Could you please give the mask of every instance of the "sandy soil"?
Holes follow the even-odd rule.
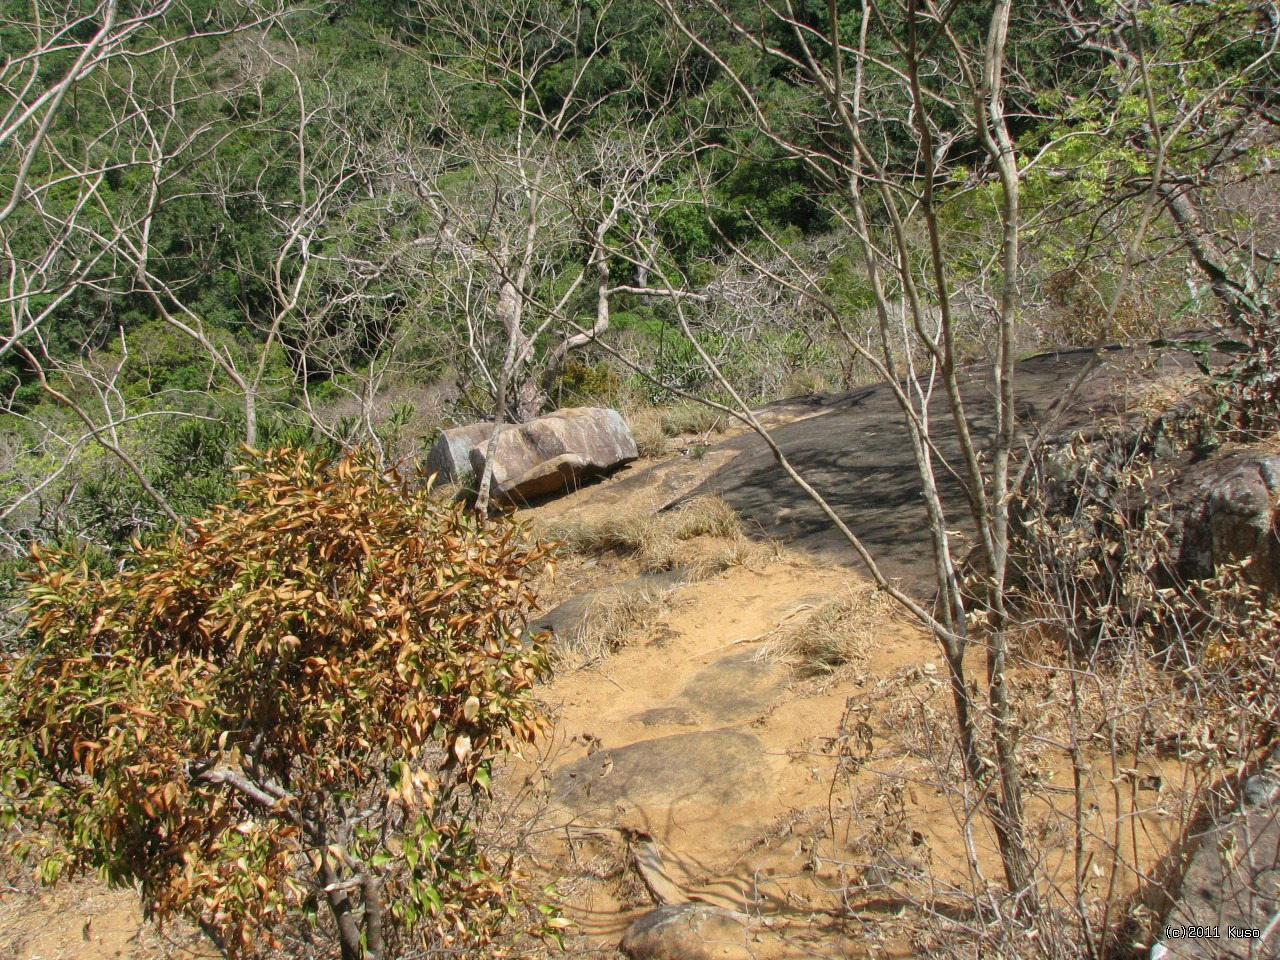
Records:
[[[784,554],[772,563],[730,569],[715,578],[676,589],[661,613],[608,661],[559,676],[542,694],[557,720],[558,748],[546,764],[548,774],[542,791],[543,869],[559,881],[565,901],[588,940],[603,947],[615,943],[627,925],[653,902],[626,866],[619,837],[641,835],[656,840],[671,880],[692,898],[767,918],[773,930],[795,940],[796,956],[806,955],[817,935],[827,956],[866,955],[865,930],[853,945],[853,932],[832,929],[821,914],[831,900],[823,888],[842,869],[815,852],[815,836],[830,841],[830,823],[843,818],[832,792],[833,744],[850,701],[864,695],[883,677],[936,673],[934,644],[918,630],[888,617],[876,626],[869,655],[830,678],[805,680],[789,665],[761,661],[758,656],[770,630],[809,613],[857,580],[850,572]],[[910,955],[887,927],[878,932],[892,955]],[[886,762],[895,751],[881,738]]]
[[[110,891],[90,881],[81,881],[33,894],[12,889],[0,894],[0,959],[5,960],[154,960],[161,957],[188,960],[217,956],[210,943],[178,926],[161,931],[143,920],[137,897],[129,890]]]

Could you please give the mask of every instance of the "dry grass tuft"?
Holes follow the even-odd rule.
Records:
[[[894,601],[872,583],[859,583],[818,608],[805,619],[777,628],[768,635],[756,655],[757,660],[791,664],[801,674],[810,676],[831,674],[852,663],[864,661],[875,640],[876,630],[890,616]]]
[[[556,635],[555,656],[562,665],[581,666],[605,660],[616,650],[625,644],[628,638],[656,619],[674,588],[622,587],[603,591],[595,597],[574,629],[567,635]]]
[[[630,428],[639,453],[644,458],[656,459],[665,456],[670,450],[669,438],[663,429],[662,420],[656,407],[638,407],[626,410],[623,416]]]
[[[756,542],[740,533],[728,539],[728,543],[713,549],[709,555],[694,562],[691,566],[690,579],[703,579],[735,567],[750,567],[755,568],[781,559],[781,544],[776,541]]]
[[[641,406],[628,407],[623,414],[631,430],[641,457],[657,459],[667,455],[672,449],[670,438],[697,435],[705,442],[711,435],[723,433],[729,423],[726,415],[716,409],[697,403],[688,402],[665,407]]]
[[[684,544],[700,537],[714,537],[729,541],[729,548],[724,551],[726,562],[719,569],[734,565],[733,557],[745,558],[752,553],[754,545],[745,538],[738,515],[720,497],[706,496],[691,499],[671,511],[615,516],[596,522],[571,522],[549,526],[544,532],[546,537],[560,541],[569,552],[580,554],[600,554],[613,550],[636,559],[645,571],[656,572],[688,566],[689,552]]]
[[[752,542],[744,533],[738,516],[720,497],[696,497],[667,512],[614,515],[602,520],[560,522],[547,525],[540,532],[545,539],[559,541],[563,559],[570,563],[584,563],[580,559],[614,554],[635,563],[643,573],[655,574],[678,570],[679,584],[709,578],[730,568],[768,563],[781,557],[777,544]],[[668,576],[650,584],[632,584],[600,589],[571,635],[556,637],[557,657],[564,663],[575,665],[603,660],[626,642],[627,638],[658,617],[669,594],[679,585]]]
[[[669,437],[696,434],[707,436],[724,432],[728,424],[727,416],[720,411],[706,405],[692,402],[687,402],[657,409],[663,433]]]

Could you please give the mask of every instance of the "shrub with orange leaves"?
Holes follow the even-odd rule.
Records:
[[[300,451],[258,454],[234,501],[151,548],[137,546],[119,574],[103,579],[65,551],[36,550],[26,580],[31,641],[28,653],[5,664],[0,691],[0,793],[5,819],[42,825],[24,833],[18,852],[38,865],[44,879],[92,869],[116,883],[139,883],[146,909],[159,919],[183,914],[214,934],[231,955],[258,955],[296,934],[334,937],[345,960],[455,952],[486,941],[506,918],[518,915],[519,898],[504,871],[488,865],[471,826],[487,792],[490,763],[499,752],[533,741],[544,726],[529,691],[548,663],[538,639],[521,641],[533,576],[546,552],[515,522],[483,522],[355,456],[333,465]]]

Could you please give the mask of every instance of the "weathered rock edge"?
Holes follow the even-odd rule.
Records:
[[[638,458],[638,449],[627,423],[615,409],[583,407],[562,409],[527,423],[501,425],[494,457],[491,495],[496,502],[517,503],[560,492],[587,478],[603,474]],[[427,456],[427,472],[437,474],[442,481],[469,484],[484,473],[493,424],[477,423],[444,431]]]
[[[628,928],[618,947],[631,960],[749,960],[754,956],[750,946],[749,922],[747,916],[706,904],[689,902],[663,905],[643,915]]]

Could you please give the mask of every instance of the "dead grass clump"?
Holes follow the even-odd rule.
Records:
[[[546,530],[547,537],[561,542],[569,552],[579,554],[601,554],[612,550],[636,558],[645,571],[664,571],[684,566],[687,552],[681,545],[700,536],[718,537],[732,541],[745,540],[737,514],[720,498],[712,496],[694,498],[669,511],[655,514],[643,513],[609,517],[596,522],[575,522],[553,525]]]
[[[660,458],[671,452],[670,438],[697,434],[704,438],[723,433],[729,423],[726,414],[702,404],[687,402],[671,406],[634,406],[624,410],[624,417],[630,428],[641,457]]]
[[[675,569],[688,564],[687,542],[702,537],[712,537],[730,540],[745,539],[739,517],[727,503],[715,496],[704,496],[691,499],[672,510],[649,517],[648,522],[642,525],[634,551],[638,560],[647,571],[661,571]]]
[[[728,423],[726,415],[717,409],[698,403],[686,402],[673,406],[658,408],[659,418],[664,434],[669,437],[691,434],[709,435],[722,433],[726,428]]]
[[[566,635],[556,637],[555,656],[562,664],[580,666],[605,660],[633,634],[652,622],[662,609],[672,588],[622,588],[602,591],[592,600],[577,625]]]
[[[822,371],[811,369],[792,371],[783,381],[779,391],[780,397],[787,398],[815,395],[828,392],[832,387]]]
[[[855,586],[818,608],[804,620],[777,628],[768,635],[756,655],[758,660],[791,664],[802,674],[811,676],[834,673],[846,665],[864,660],[875,639],[876,630],[888,617],[893,607],[892,599],[872,583],[862,583]]]
[[[668,435],[664,432],[662,420],[657,408],[649,407],[637,407],[626,410],[624,417],[630,428],[639,453],[642,457],[654,459],[661,458],[669,452],[670,447]]]
[[[757,542],[740,533],[728,539],[727,543],[712,550],[709,555],[693,563],[690,573],[690,579],[703,579],[735,567],[755,567],[776,561],[781,557],[780,544],[775,541]]]

